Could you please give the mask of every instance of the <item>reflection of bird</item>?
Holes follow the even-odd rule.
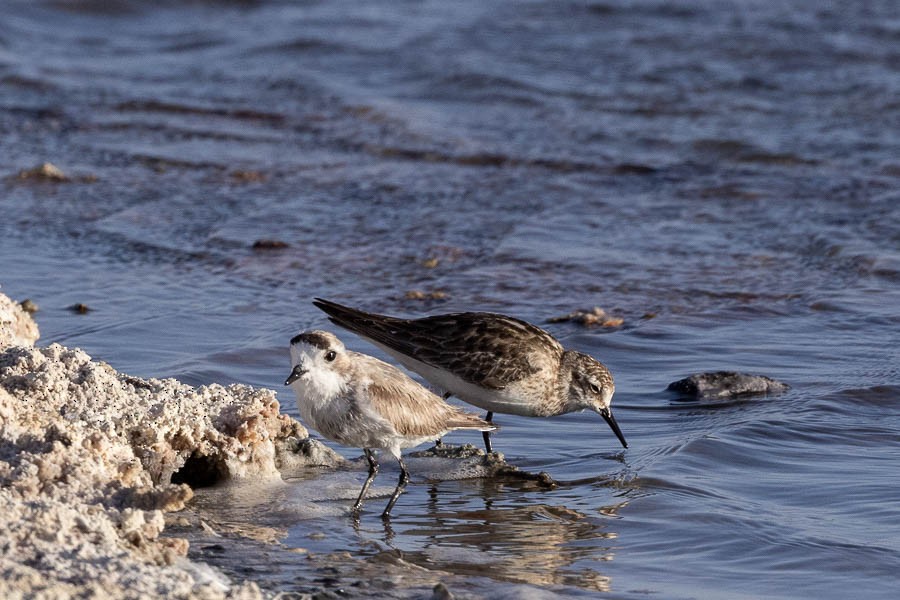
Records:
[[[332,322],[367,339],[394,357],[402,364],[450,394],[487,411],[486,421],[491,421],[494,412],[534,417],[547,417],[585,409],[593,410],[603,417],[624,447],[628,444],[610,410],[610,403],[615,389],[612,375],[605,366],[590,356],[563,348],[561,344],[547,332],[526,322],[499,314],[470,312],[439,315],[415,319],[403,319],[364,312],[322,299],[315,299],[314,304],[329,315]],[[490,436],[483,434],[487,451],[491,452]]]
[[[611,578],[602,572],[604,563],[615,559],[617,533],[611,528],[614,521],[598,520],[583,512],[559,505],[549,505],[538,502],[507,507],[500,503],[491,508],[468,510],[455,510],[453,505],[442,506],[419,518],[421,531],[429,532],[429,542],[418,551],[404,552],[404,560],[434,570],[451,570],[457,574],[487,576],[497,581],[529,584],[537,586],[571,586],[582,591],[588,590],[602,592],[610,591]],[[614,517],[621,505],[595,507],[603,513]],[[564,595],[568,589],[556,589]],[[600,572],[593,570],[591,566],[601,568]]]
[[[290,343],[292,370],[285,383],[296,393],[299,412],[305,422],[327,438],[347,446],[363,448],[369,465],[369,473],[353,509],[357,512],[379,468],[372,449],[385,449],[398,460],[401,472],[399,481],[382,516],[387,517],[408,481],[408,473],[401,457],[401,450],[441,437],[453,429],[468,429],[486,431],[493,430],[494,426],[469,413],[448,404],[397,369],[373,357],[347,350],[337,337],[326,331],[310,331],[296,335]]]

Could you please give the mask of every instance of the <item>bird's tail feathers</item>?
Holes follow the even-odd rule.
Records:
[[[469,413],[459,413],[446,424],[453,430],[475,430],[485,432],[497,431],[498,427],[494,424]]]

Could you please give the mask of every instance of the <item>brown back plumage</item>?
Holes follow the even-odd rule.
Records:
[[[470,413],[448,404],[438,396],[429,391],[397,369],[371,356],[354,353],[359,365],[371,373],[378,373],[377,381],[371,381],[367,386],[367,396],[373,409],[390,423],[401,435],[413,437],[439,436],[448,430],[465,429],[484,431],[494,430],[495,426]]]
[[[424,363],[453,373],[465,381],[491,389],[501,389],[538,372],[544,365],[558,362],[563,352],[562,346],[547,332],[524,321],[499,314],[474,312],[439,315],[417,319],[402,319],[365,312],[322,299],[315,299],[314,304],[329,315],[331,322],[371,340]],[[524,346],[546,354],[539,357],[519,351]]]

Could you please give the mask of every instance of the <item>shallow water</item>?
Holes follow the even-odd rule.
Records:
[[[621,329],[592,329],[569,323],[547,325],[566,345],[594,354],[616,377],[615,413],[630,445],[623,453],[601,418],[578,414],[542,421],[503,416],[495,446],[522,469],[547,471],[564,484],[553,491],[481,480],[429,481],[418,472],[387,530],[376,516],[383,498],[375,499],[357,528],[343,514],[362,471],[315,475],[245,496],[230,489],[202,491],[196,506],[213,520],[273,527],[281,546],[247,546],[199,555],[237,577],[252,575],[273,590],[341,589],[361,573],[379,573],[371,588],[347,588],[354,595],[419,593],[441,578],[456,593],[495,597],[549,594],[624,597],[894,597],[900,563],[900,488],[895,464],[900,437],[900,10],[893,1],[827,8],[785,6],[777,2],[616,2],[442,3],[144,2],[4,2],[0,10],[0,284],[9,296],[36,300],[42,341],[76,346],[128,373],[200,383],[237,381],[278,389],[285,409],[295,415],[292,396],[281,388],[288,366],[286,340],[299,329],[327,325],[309,299],[320,296],[403,316],[471,309],[505,312],[535,322],[596,305],[625,320]],[[694,372],[722,369],[762,373],[792,384],[784,395],[731,402],[682,402],[663,391],[669,382]],[[64,183],[18,180],[17,172],[49,160],[76,180]],[[326,582],[307,555],[286,550],[301,547],[316,555],[349,552]],[[349,347],[381,356],[377,350],[344,332]],[[262,239],[286,241],[287,249],[252,249]],[[388,492],[396,473],[388,466],[379,484]],[[80,301],[93,309],[83,316],[66,309]],[[478,443],[478,436],[454,435],[450,441]]]

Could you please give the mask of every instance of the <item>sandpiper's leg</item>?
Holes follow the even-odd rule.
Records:
[[[398,484],[391,497],[382,515],[382,518],[389,518],[392,509],[399,496],[406,486],[409,480],[409,474],[402,459],[403,458],[398,458],[399,465],[401,470]]]
[[[490,432],[484,431],[482,433],[485,446],[487,454],[492,454],[492,447],[490,439]],[[493,412],[488,411],[486,415],[485,420],[490,423],[492,422]]]
[[[364,453],[369,465],[369,469],[368,476],[364,483],[358,498],[352,508],[352,512],[358,512],[360,509],[364,498],[368,490],[378,471],[379,466],[375,458],[373,451],[369,449],[364,449]]]

